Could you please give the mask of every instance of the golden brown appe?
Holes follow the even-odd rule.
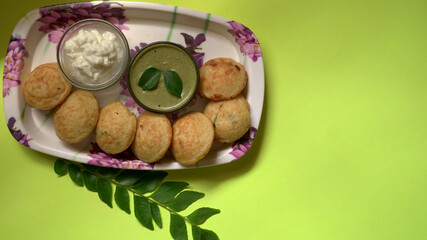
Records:
[[[230,100],[222,101],[209,101],[206,105],[204,110],[204,114],[210,119],[213,124],[215,133],[215,140],[221,142],[228,143],[233,142],[241,138],[249,129],[251,124],[250,119],[249,105],[245,98],[240,94],[235,98]]]
[[[234,60],[230,58],[216,58],[208,61],[200,68],[200,73],[199,92],[201,96],[217,101],[222,100],[226,100],[231,99],[238,95],[245,87],[247,83],[248,79],[246,71],[243,65]]]
[[[72,90],[72,86],[62,75],[57,64],[58,63],[47,63],[37,66],[27,77],[23,83],[23,91],[24,97],[28,105],[35,108],[42,110],[47,110],[52,109],[60,104],[65,100]]]
[[[165,154],[169,148],[171,143],[172,137],[172,127],[169,119],[164,114],[154,113],[147,111],[138,116],[137,121],[137,128],[135,137],[134,141],[131,146],[133,152],[137,158],[146,162],[151,163],[155,162],[161,159]]]
[[[111,154],[116,154],[124,151],[131,145],[135,135],[136,127],[136,118],[135,114],[129,111],[121,102],[115,101],[108,104],[101,108],[98,122],[95,131],[95,140],[99,147],[105,152]]]
[[[183,165],[193,165],[203,158],[209,151],[212,145],[214,137],[214,130],[211,122],[203,113],[197,112],[188,112],[176,120],[172,126],[173,132],[171,150],[174,157],[177,162]]]
[[[91,92],[83,90],[74,90],[67,98],[56,110],[53,117],[54,128],[57,136],[63,141],[70,143],[76,143],[82,141],[90,135],[96,126],[99,116],[98,102]]]

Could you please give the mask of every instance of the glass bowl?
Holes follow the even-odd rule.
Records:
[[[63,76],[74,86],[81,89],[90,90],[99,90],[104,89],[116,83],[127,71],[130,59],[129,46],[126,38],[122,32],[114,25],[107,21],[99,19],[86,19],[77,22],[70,26],[65,32],[58,43],[57,52],[57,62]]]

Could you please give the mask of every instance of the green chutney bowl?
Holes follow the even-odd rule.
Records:
[[[141,49],[131,61],[127,76],[127,82],[129,91],[132,97],[139,106],[149,111],[161,113],[171,113],[183,108],[192,100],[198,89],[200,75],[198,66],[190,52],[182,46],[172,42],[162,41],[152,43]],[[172,94],[167,88],[171,83],[170,78],[166,77],[167,83],[165,83],[165,73],[173,71],[177,73],[182,83],[182,90],[181,94]],[[147,78],[140,79],[145,71],[150,68],[159,74],[158,82],[154,86],[148,90],[143,90],[143,86]]]

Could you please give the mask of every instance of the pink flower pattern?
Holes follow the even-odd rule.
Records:
[[[195,60],[199,68],[201,68],[203,64],[203,60],[205,53],[200,52],[196,52],[196,50],[200,50],[199,45],[205,41],[206,41],[206,37],[205,34],[202,33],[198,34],[194,39],[194,37],[190,35],[185,33],[181,33],[181,34],[184,38],[186,45],[186,49],[188,50]]]
[[[101,166],[108,167],[118,168],[133,169],[153,169],[155,165],[144,162],[140,160],[132,153],[131,149],[128,149],[123,152],[119,154],[111,155],[113,154],[108,154],[102,151],[96,143],[92,143],[92,149],[88,155],[91,159],[88,162],[88,164]]]
[[[252,62],[256,62],[258,58],[262,56],[260,46],[258,40],[255,35],[250,29],[239,23],[234,21],[230,21],[228,22],[232,28],[227,31],[232,34],[235,38],[236,43],[240,46],[240,51],[245,54],[249,54],[247,55],[254,61]]]
[[[36,20],[43,24],[39,29],[40,32],[48,33],[48,40],[53,43],[58,43],[61,37],[67,28],[76,22],[83,19],[92,18],[103,19],[113,24],[122,30],[129,30],[129,28],[123,24],[128,20],[124,14],[124,10],[119,3],[109,2],[103,2],[95,5],[90,2],[78,2],[74,3],[63,4],[39,8],[40,18]],[[119,7],[111,6],[118,3]]]
[[[253,127],[251,127],[247,133],[240,139],[234,143],[233,143],[232,147],[232,151],[228,154],[234,155],[235,159],[237,159],[243,156],[249,149],[251,147],[257,131],[257,129]]]
[[[29,143],[32,139],[33,138],[28,138],[28,134],[24,134],[20,129],[18,129],[14,126],[16,122],[16,120],[14,117],[10,117],[7,124],[8,128],[12,135],[18,142],[26,147],[30,147]]]
[[[16,37],[12,36],[8,47],[7,52],[4,63],[3,80],[3,98],[9,94],[11,88],[16,87],[21,84],[20,77],[21,71],[24,66],[24,57],[29,56],[24,46],[25,39],[21,39],[20,37]]]

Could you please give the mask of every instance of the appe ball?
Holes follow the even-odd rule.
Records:
[[[147,111],[138,116],[137,121],[137,128],[135,137],[134,141],[131,146],[133,152],[137,158],[146,162],[151,163],[155,162],[161,159],[165,154],[169,148],[171,143],[172,137],[172,127],[170,121],[166,115]]]
[[[131,145],[135,135],[136,127],[136,118],[135,114],[129,111],[121,102],[116,101],[109,103],[100,109],[100,114],[98,122],[96,127],[95,134],[95,140],[99,147],[105,152],[111,154],[117,154],[124,151]]]
[[[209,101],[206,105],[204,109],[204,113],[210,120],[214,126],[215,138],[216,141],[226,143],[230,143],[235,141],[239,139],[249,130],[251,123],[250,118],[249,105],[245,98],[240,94],[235,98],[230,100],[220,101]]]
[[[245,87],[247,83],[248,79],[247,73],[243,65],[234,60],[230,58],[215,58],[206,62],[200,69],[200,77],[199,88],[198,90],[201,96],[205,97],[214,101],[227,100],[231,99],[237,96]]]
[[[214,139],[214,130],[211,121],[202,113],[193,111],[185,114],[177,119],[172,126],[173,132],[171,151],[176,161],[183,165],[193,165],[203,158],[210,150]]]
[[[69,95],[72,89],[72,86],[62,75],[57,64],[53,62],[54,63],[47,63],[40,65],[33,70],[26,78],[23,82],[23,93],[25,100],[29,106],[37,109],[44,110],[48,110],[52,109],[62,103]]]
[[[99,116],[98,101],[91,92],[84,90],[74,90],[56,110],[53,117],[54,129],[57,136],[63,141],[69,143],[76,143],[82,141],[90,135],[96,126]]]

